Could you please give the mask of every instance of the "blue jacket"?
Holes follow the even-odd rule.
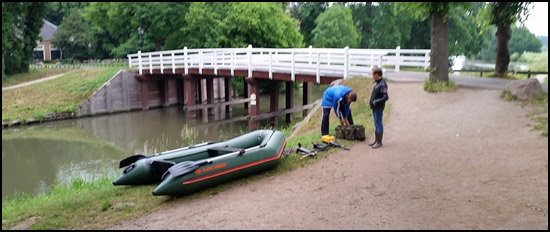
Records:
[[[346,103],[345,95],[352,91],[352,89],[348,87],[341,85],[336,85],[338,86],[333,86],[326,89],[323,95],[322,104],[321,106],[324,108],[331,107],[333,108],[338,118],[348,117],[350,110],[350,103]]]

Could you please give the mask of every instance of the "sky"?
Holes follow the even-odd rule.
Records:
[[[524,23],[531,33],[535,34],[537,36],[548,36],[548,2],[536,2],[532,4],[534,7],[529,10],[530,14],[528,18]]]

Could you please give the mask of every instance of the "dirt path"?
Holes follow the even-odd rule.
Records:
[[[15,85],[3,88],[2,87],[2,91],[23,87],[38,83],[55,79],[74,71],[69,71],[64,73],[63,73],[35,80],[27,82],[20,84]]]
[[[109,229],[326,229],[548,229],[548,140],[537,131],[531,131],[530,122],[519,104],[499,100],[499,90],[474,90],[462,88],[453,93],[428,94],[422,90],[422,84],[389,83],[392,114],[385,126],[384,145],[381,149],[373,150],[365,142],[354,146],[350,151],[338,152],[312,165],[276,176],[237,186],[209,197],[191,199],[175,207],[125,222]]]

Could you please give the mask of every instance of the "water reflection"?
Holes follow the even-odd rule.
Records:
[[[191,143],[199,143],[203,141],[222,141],[248,132],[248,121],[215,122],[245,115],[244,104],[233,105],[231,114],[225,114],[225,110],[215,110],[213,116],[204,111],[195,118],[186,118],[183,110],[179,107],[160,108],[147,111],[139,111],[53,122],[7,129],[2,130],[2,197],[24,192],[34,195],[48,191],[55,183],[70,183],[75,176],[87,181],[105,175],[115,176],[119,174],[118,162],[129,155],[140,154],[148,155],[189,145]],[[310,98],[311,102],[321,97],[326,85],[312,85]],[[261,113],[269,111],[269,96],[261,96]],[[301,91],[295,91],[294,106],[301,105]],[[279,109],[284,108],[285,103],[284,94],[280,94]],[[302,112],[295,112],[293,121],[301,120]],[[269,127],[268,120],[262,120],[260,126]],[[285,117],[279,117],[279,126],[284,124]]]

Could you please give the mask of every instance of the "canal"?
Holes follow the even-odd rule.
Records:
[[[203,114],[195,118],[186,118],[181,107],[158,108],[145,111],[139,111],[67,120],[2,129],[2,198],[20,193],[26,193],[34,196],[49,191],[54,184],[70,184],[75,177],[88,181],[107,175],[114,178],[122,172],[118,167],[119,161],[128,156],[136,154],[148,155],[206,141],[222,141],[248,132],[248,121],[220,122],[222,120],[245,115],[244,104],[233,105],[231,116],[216,110],[214,115]],[[320,99],[327,85],[311,85],[310,102]],[[269,112],[269,95],[260,95],[260,113]],[[301,105],[302,93],[296,89],[294,99],[294,106]],[[291,121],[296,122],[301,120],[302,112],[295,112]],[[285,104],[284,93],[280,93],[279,108],[283,109]],[[260,127],[269,127],[267,119],[260,122]],[[285,125],[285,117],[279,117],[278,125]]]

